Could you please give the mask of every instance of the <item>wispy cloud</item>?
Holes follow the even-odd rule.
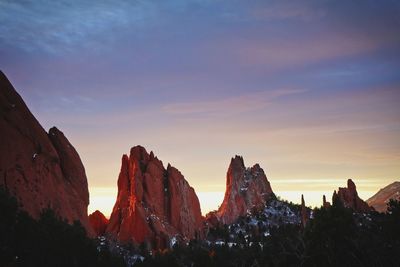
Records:
[[[289,19],[306,21],[317,20],[325,16],[324,10],[319,7],[312,6],[312,4],[308,2],[300,1],[272,1],[266,5],[259,6],[251,11],[251,15],[258,19],[270,21],[279,20],[285,20]]]
[[[379,6],[370,1],[365,1],[361,4],[329,1],[322,3],[318,1],[263,1],[252,3],[242,2],[232,5],[230,1],[177,0],[169,1],[131,1],[127,0],[117,1],[104,0],[92,1],[88,0],[76,1],[59,0],[55,1],[37,0],[35,1],[0,1],[0,44],[22,49],[30,52],[38,50],[54,53],[72,50],[79,45],[91,50],[108,47],[113,41],[120,42],[126,37],[131,43],[135,37],[156,35],[167,31],[172,33],[176,31],[180,34],[185,31],[189,38],[195,38],[212,28],[225,29],[241,21],[264,23],[259,26],[261,36],[268,36],[272,39],[282,39],[281,32],[290,33],[303,32],[306,28],[315,33],[321,32],[322,27],[330,32],[339,32],[362,37],[360,41],[366,43],[379,39],[381,43],[399,41],[397,30],[400,24],[397,18],[400,6],[393,1],[380,1]],[[322,45],[334,44],[343,49],[352,48],[346,40],[328,38],[326,42],[311,47],[319,54],[318,47]],[[288,53],[293,58],[291,51],[300,51],[292,46],[277,50],[275,54]],[[270,31],[272,25],[280,29],[277,37],[274,31]],[[239,26],[235,32],[240,34],[244,29]],[[304,49],[311,44],[306,42]],[[293,41],[294,46],[299,42]]]
[[[245,66],[262,66],[275,70],[284,67],[297,67],[309,64],[320,63],[324,61],[343,58],[351,56],[355,56],[372,51],[380,46],[380,40],[373,41],[367,38],[360,36],[359,37],[327,34],[320,34],[322,35],[303,38],[298,38],[294,36],[286,40],[279,39],[277,40],[242,40],[231,44],[226,43],[225,49],[229,48],[233,57],[236,57],[239,62]]]
[[[0,44],[14,46],[18,47],[26,51],[41,50],[54,53],[60,50],[67,50],[77,44],[90,47],[94,49],[93,45],[101,46],[101,42],[92,43],[100,33],[111,38],[113,31],[122,27],[139,28],[144,22],[148,23],[151,19],[152,15],[151,9],[145,2],[119,1],[90,1],[86,0],[82,1],[53,1],[40,0],[36,1],[0,1]],[[103,34],[108,31],[110,34]]]
[[[282,89],[276,90],[255,93],[251,93],[243,95],[214,100],[196,102],[180,103],[168,104],[163,107],[163,111],[172,114],[187,114],[210,113],[212,114],[230,111],[230,112],[239,113],[261,109],[265,107],[274,100],[281,97],[294,94],[298,94],[308,91],[304,89]]]

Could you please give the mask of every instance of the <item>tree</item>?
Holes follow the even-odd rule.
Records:
[[[98,252],[94,240],[89,239],[84,228],[79,222],[75,222],[71,225],[64,220],[57,217],[53,210],[48,209],[43,212],[38,220],[34,220],[25,212],[18,209],[17,201],[12,197],[5,190],[0,188],[0,208],[1,212],[0,221],[0,266],[69,266],[124,266],[123,260],[112,255],[107,251]]]
[[[356,254],[357,248],[352,240],[354,239],[356,232],[356,225],[353,218],[352,210],[344,207],[340,201],[335,201],[331,207],[326,209],[316,209],[314,212],[314,219],[310,221],[305,230],[306,248],[306,264],[312,266],[357,266],[360,261]]]

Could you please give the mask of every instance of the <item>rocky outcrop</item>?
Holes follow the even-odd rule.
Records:
[[[89,221],[92,228],[96,236],[100,236],[104,235],[108,224],[108,219],[98,210],[96,210],[96,211],[89,215]]]
[[[387,203],[388,203],[390,199],[399,200],[400,200],[400,182],[397,181],[381,189],[373,196],[366,201],[369,205],[379,212],[386,212],[387,208]]]
[[[344,206],[352,209],[356,212],[368,212],[374,209],[370,207],[370,206],[359,197],[356,189],[356,185],[354,183],[351,179],[348,179],[347,184],[347,188],[339,188],[338,192],[334,191],[332,198],[333,204],[337,201],[341,201],[341,202]]]
[[[267,200],[269,200],[273,194],[270,184],[262,168],[257,164],[250,168],[246,168],[244,164],[243,158],[239,156],[235,156],[231,161],[227,174],[226,190],[223,202],[217,211],[207,215],[207,221],[211,224],[215,224],[215,221],[225,224],[230,224],[237,220],[239,217],[244,215],[251,211],[260,210],[265,206]]]
[[[323,195],[323,208],[329,208],[331,205],[331,203],[327,201],[326,202],[326,197],[327,196]]]
[[[20,96],[15,90],[4,74],[0,72],[0,184],[12,195],[16,197],[22,209],[26,211],[34,218],[38,218],[43,208],[52,208],[57,215],[71,222],[78,219],[90,231],[87,213],[87,207],[89,203],[89,194],[85,170],[77,152],[65,137],[63,133],[54,127],[47,133],[32,114]]]
[[[149,248],[164,248],[169,246],[171,238],[192,239],[201,235],[202,219],[199,201],[195,192],[178,170],[170,165],[165,169],[162,163],[151,151],[150,155],[141,145],[131,148],[130,156],[123,155],[121,169],[118,180],[118,196],[112,212],[107,230],[107,234],[123,243],[132,243],[137,244],[146,243]]]
[[[309,219],[309,216],[307,208],[306,209],[303,193],[301,196],[301,225],[304,229],[305,228]]]

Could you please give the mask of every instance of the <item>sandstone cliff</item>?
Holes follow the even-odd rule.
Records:
[[[338,191],[333,193],[332,200],[334,202],[338,200],[340,200],[344,206],[352,209],[357,212],[368,212],[374,209],[367,205],[368,204],[359,197],[357,192],[355,183],[350,179],[348,179],[347,184],[347,188],[343,188],[341,186]]]
[[[22,209],[26,210],[32,217],[38,218],[44,208],[51,208],[61,217],[71,222],[78,220],[90,231],[87,213],[87,207],[89,203],[89,194],[85,170],[77,152],[61,131],[54,127],[47,133],[32,114],[20,96],[15,90],[4,74],[0,71],[0,184],[12,195],[16,197]]]
[[[195,192],[178,170],[170,165],[165,169],[162,163],[151,151],[150,155],[141,145],[131,148],[130,156],[124,155],[118,180],[118,196],[106,230],[107,234],[123,243],[130,242],[137,244],[145,243],[150,248],[164,248],[169,246],[172,239],[180,239],[187,240],[199,237],[203,223],[199,201]]]
[[[226,185],[226,189],[224,199],[218,211],[207,214],[207,221],[214,226],[217,221],[224,224],[230,224],[237,220],[240,217],[253,210],[259,210],[263,209],[268,199],[270,199],[273,194],[270,184],[262,168],[257,164],[250,168],[246,168],[244,164],[243,158],[239,156],[235,156],[231,161],[230,165],[227,172]]]

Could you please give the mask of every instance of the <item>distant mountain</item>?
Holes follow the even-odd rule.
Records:
[[[140,146],[136,146],[130,149],[130,155],[123,155],[121,169],[118,180],[118,196],[107,227],[106,234],[122,243],[132,243],[138,245],[143,243],[149,248],[161,249],[170,247],[177,240],[187,241],[195,238],[199,238],[202,230],[203,222],[198,198],[194,190],[188,183],[180,172],[169,164],[165,170],[162,162],[151,152],[147,153],[146,149]]]
[[[230,224],[236,221],[240,216],[244,216],[251,211],[259,211],[264,209],[266,202],[274,195],[269,182],[262,168],[257,164],[250,168],[245,167],[243,158],[240,156],[235,156],[231,161],[227,172],[226,183],[226,189],[224,199],[218,210],[210,213],[206,216],[209,223],[213,225],[217,223]]]
[[[16,198],[21,208],[29,213],[33,218],[37,219],[42,211],[47,208],[53,209],[57,215],[71,223],[77,219],[90,231],[87,213],[87,207],[89,203],[88,185],[84,167],[77,152],[61,131],[54,127],[47,133],[42,127],[30,111],[19,94],[18,94],[4,74],[0,71],[0,186],[4,187],[6,191]]]
[[[381,189],[373,196],[367,200],[367,202],[370,206],[374,207],[377,211],[381,212],[385,212],[387,209],[387,204],[391,198],[392,199],[400,200],[400,182],[398,181],[397,181]]]

